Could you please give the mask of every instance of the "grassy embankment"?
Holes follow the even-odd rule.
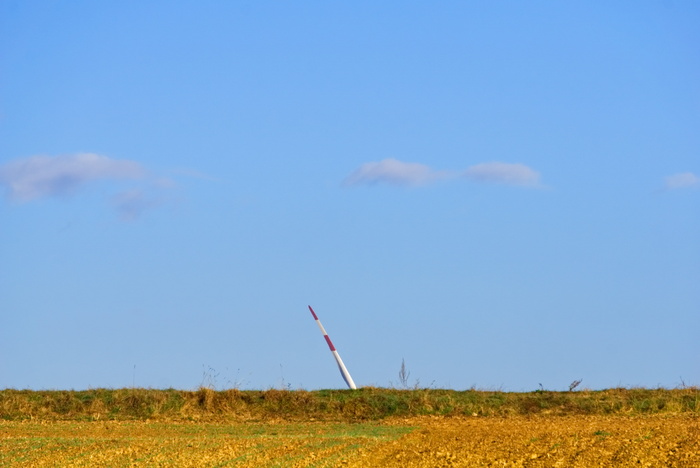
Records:
[[[356,390],[289,391],[273,389],[261,391],[251,390],[235,390],[215,391],[204,387],[196,391],[140,389],[95,389],[83,391],[38,391],[5,389],[0,391],[0,419],[5,420],[189,420],[238,420],[341,421],[352,422],[424,415],[459,416],[568,415],[641,415],[665,413],[700,415],[700,389],[696,387],[679,389],[617,389],[565,392],[540,391],[525,393],[468,390],[462,391],[431,389],[402,390],[369,387]]]

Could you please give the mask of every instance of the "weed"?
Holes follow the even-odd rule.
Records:
[[[399,376],[399,381],[403,389],[408,389],[408,380],[410,376],[410,371],[407,371],[404,360],[402,357],[402,361],[398,376]]]
[[[206,369],[204,363],[202,366],[203,369],[202,380],[199,387],[202,388],[207,388],[212,390],[216,390],[216,383],[218,376],[219,378],[219,373],[214,369],[210,366]]]
[[[582,379],[577,379],[579,380],[574,380],[569,386],[569,391],[572,391],[580,385],[582,381]]]

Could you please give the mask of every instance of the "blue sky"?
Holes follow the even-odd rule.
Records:
[[[413,385],[527,391],[539,388],[564,389],[577,378],[587,387],[700,385],[700,29],[700,4],[694,1],[372,2],[70,2],[0,1],[0,379],[1,388],[70,389],[128,386],[193,389],[204,383],[220,388],[344,388],[344,384],[306,306],[313,305],[358,386],[396,386],[403,358]]]

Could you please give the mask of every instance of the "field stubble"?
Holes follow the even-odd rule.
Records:
[[[688,468],[700,466],[700,420],[690,415],[595,416],[548,416],[492,418],[431,416],[394,419],[371,423],[293,422],[286,421],[218,423],[126,421],[87,422],[65,421],[0,421],[0,466],[54,467],[127,466],[205,467],[224,466],[257,467],[287,466],[292,467],[450,467],[661,467]]]
[[[204,390],[193,392],[145,390],[97,390],[82,392],[37,392],[8,390],[0,392],[0,466],[54,467],[125,466],[212,467],[216,466],[365,467],[592,467],[660,467],[687,468],[700,466],[699,390],[614,390],[576,394],[572,392],[516,394],[497,392],[406,391],[384,390],[297,392],[272,391],[227,393]]]

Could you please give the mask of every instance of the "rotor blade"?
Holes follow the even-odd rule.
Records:
[[[328,345],[330,350],[334,357],[338,365],[341,375],[346,383],[350,389],[355,389],[357,388],[353,380],[343,362],[339,354],[333,344],[326,331],[322,325],[318,317],[310,305],[308,307],[311,313],[326,341]]]

